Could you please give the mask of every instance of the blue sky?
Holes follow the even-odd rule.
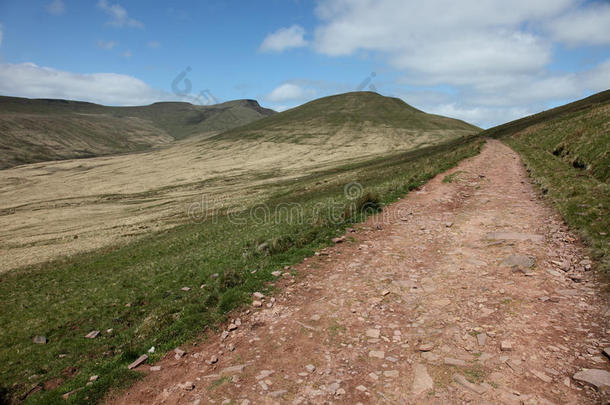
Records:
[[[69,0],[23,1],[1,0],[0,5],[0,95],[75,99],[114,105],[146,104],[162,100],[186,100],[201,104],[240,98],[255,98],[264,106],[283,110],[326,95],[355,90],[367,79],[365,88],[401,98],[422,110],[460,118],[482,126],[497,124],[610,88],[610,1],[549,0],[478,1],[338,0],[300,1],[165,1],[113,0],[75,1]],[[182,79],[171,85],[182,71],[190,86]]]

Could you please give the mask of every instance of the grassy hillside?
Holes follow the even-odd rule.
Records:
[[[189,139],[167,148],[134,155],[90,159],[85,162],[57,162],[13,168],[0,172],[0,191],[5,197],[0,206],[0,242],[5,243],[4,257],[17,261],[51,247],[62,253],[80,251],[74,247],[100,235],[112,235],[112,243],[92,251],[0,272],[0,291],[4,306],[0,316],[0,395],[32,403],[65,403],[61,395],[74,389],[73,403],[96,403],[111,388],[126,384],[138,375],[125,366],[152,346],[157,347],[151,361],[220,322],[229,310],[249,301],[251,292],[268,288],[266,283],[274,279],[271,272],[301,261],[352,225],[469,156],[477,153],[481,145],[477,128],[455,120],[424,114],[397,100],[369,93],[356,93],[326,99],[290,111],[278,114],[273,128],[289,125],[293,132],[271,131],[258,138],[246,135],[251,125],[208,139]],[[359,182],[362,192],[355,200],[343,194],[346,183]],[[205,215],[186,217],[194,202],[207,202]],[[254,208],[264,206],[269,214],[265,221],[250,215]],[[149,229],[146,236],[124,242],[126,236],[142,228]],[[35,335],[46,335],[48,343],[40,346],[31,342]],[[93,329],[104,332],[96,340],[83,337]],[[92,374],[101,376],[93,385],[85,385]],[[167,221],[174,227],[156,228]],[[288,206],[295,217],[285,215]],[[269,249],[257,249],[264,242]],[[124,215],[124,223],[114,222]]]
[[[143,150],[197,134],[222,131],[274,114],[272,110],[261,108],[255,100],[237,100],[210,106],[200,106],[179,102],[166,102],[138,107],[107,107],[91,103],[63,100],[17,98],[13,97],[0,97],[0,169],[22,164],[51,160],[97,156]]]
[[[332,136],[346,136],[344,142],[352,142],[365,141],[373,135],[379,133],[387,133],[393,140],[414,137],[422,139],[422,135],[427,134],[437,140],[438,135],[441,139],[444,134],[452,136],[477,132],[479,128],[459,120],[425,113],[410,106],[400,99],[382,96],[372,92],[352,92],[318,99],[284,112],[225,132],[218,138],[227,139],[261,138],[277,142],[300,142],[318,144],[326,144],[332,141]]]
[[[60,395],[79,388],[72,398],[75,403],[91,403],[101,399],[109,388],[125,385],[138,375],[127,370],[127,364],[153,346],[157,349],[150,362],[220,321],[227,311],[249,300],[251,292],[265,289],[265,283],[273,279],[271,272],[298,262],[329,242],[348,226],[363,219],[368,212],[394,200],[479,150],[481,142],[476,138],[463,138],[448,143],[404,153],[388,158],[379,158],[279,182],[267,187],[268,196],[263,202],[272,214],[265,222],[250,216],[250,205],[228,216],[222,213],[197,224],[188,224],[160,234],[155,234],[126,246],[107,249],[0,275],[0,294],[3,298],[3,310],[0,314],[0,391],[3,386],[7,397],[26,399],[28,403],[65,403]],[[360,182],[364,191],[357,201],[349,201],[344,194],[344,185],[349,182]],[[301,215],[291,222],[277,207],[298,204]],[[111,334],[103,332],[97,339],[83,339],[89,331],[113,329]],[[34,335],[45,335],[49,340],[46,345],[32,344]],[[94,385],[86,386],[88,377],[95,374],[101,377]],[[262,251],[256,247],[267,241],[270,250]],[[67,375],[65,369],[76,370]],[[60,383],[56,389],[50,382]],[[186,285],[191,291],[181,291]]]
[[[610,91],[606,91],[576,102],[486,130],[483,135],[497,137],[507,143],[521,154],[531,175],[545,193],[558,208],[569,225],[580,233],[600,261],[602,271],[610,275],[610,241],[608,236],[610,225]]]

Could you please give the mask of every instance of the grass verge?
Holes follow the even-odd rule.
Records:
[[[271,196],[265,204],[211,217],[200,223],[188,224],[141,239],[128,245],[109,248],[0,275],[0,295],[3,301],[3,310],[0,314],[0,402],[63,403],[62,394],[73,391],[67,403],[93,403],[102,399],[109,389],[126,386],[140,374],[126,369],[126,365],[153,346],[157,348],[150,361],[158,360],[163,353],[200,335],[202,331],[223,321],[228,311],[250,301],[250,294],[257,290],[263,291],[273,278],[271,271],[299,262],[340,234],[349,226],[423,184],[435,175],[452,167],[465,158],[477,154],[482,144],[480,138],[468,138],[310,175],[284,185],[281,193]],[[363,193],[355,199],[346,198],[345,183],[358,183]],[[48,344],[33,344],[32,339],[37,335],[47,336]],[[83,337],[93,329],[103,332],[94,340]],[[86,385],[91,375],[100,376],[94,384]]]

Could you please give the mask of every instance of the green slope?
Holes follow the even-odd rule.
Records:
[[[580,233],[583,238],[592,248],[593,253],[600,261],[602,271],[610,275],[610,251],[608,234],[610,226],[610,91],[605,91],[582,100],[518,120],[484,131],[482,135],[499,138],[521,154],[532,177],[559,210],[568,224]]]
[[[352,92],[318,99],[292,109],[228,131],[218,137],[226,139],[257,138],[265,137],[275,141],[299,141],[322,137],[324,140],[340,131],[349,131],[353,141],[359,137],[366,138],[370,129],[391,130],[395,133],[401,133],[405,135],[420,135],[425,132],[440,131],[462,131],[466,133],[478,132],[480,129],[463,121],[426,113],[415,108],[397,98],[385,97],[373,92]]]
[[[0,169],[6,168],[21,164],[52,160],[97,156],[143,150],[197,134],[221,131],[251,122],[274,113],[274,111],[263,108],[254,100],[237,100],[210,106],[199,106],[181,102],[165,102],[136,107],[110,107],[84,102],[48,99],[29,99],[0,96]]]

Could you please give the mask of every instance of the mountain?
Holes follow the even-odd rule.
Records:
[[[391,150],[391,145],[400,148],[408,144],[412,146],[419,144],[423,145],[436,143],[446,138],[479,132],[479,128],[459,120],[426,113],[407,104],[401,99],[383,96],[373,92],[351,92],[318,99],[278,114],[235,128],[216,137],[220,139],[263,139],[275,142],[287,142],[324,145],[380,142],[380,147]]]
[[[50,99],[30,99],[0,96],[0,169],[27,163],[74,158],[89,157],[131,152],[144,150],[195,135],[220,132],[274,114],[273,110],[263,108],[255,100],[237,100],[209,106],[202,106],[181,102],[159,102],[147,106],[125,107],[112,107],[77,101]]]

